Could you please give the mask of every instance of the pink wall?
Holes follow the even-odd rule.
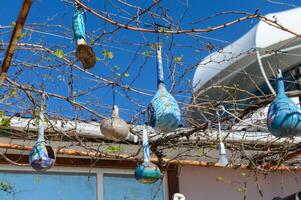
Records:
[[[237,200],[244,199],[244,193],[246,193],[246,200],[255,200],[259,199],[270,200],[277,196],[284,197],[301,190],[301,171],[295,172],[274,172],[267,175],[259,174],[258,177],[258,184],[262,191],[263,198],[260,196],[256,184],[256,177],[254,171],[241,170],[239,169],[235,170],[231,169],[199,167],[184,166],[179,169],[179,176],[180,192],[185,195],[187,200]],[[246,189],[244,189],[244,184],[246,184]]]

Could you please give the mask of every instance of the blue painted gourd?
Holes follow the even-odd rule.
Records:
[[[128,135],[129,131],[129,127],[127,123],[122,119],[119,116],[119,110],[117,106],[115,104],[113,107],[112,113],[112,117],[110,118],[103,119],[100,125],[100,129],[102,133],[107,139],[115,141],[119,141],[125,139]]]
[[[72,27],[74,35],[74,39],[76,43],[77,46],[76,51],[76,55],[77,57],[80,61],[85,69],[89,69],[93,67],[96,63],[96,57],[92,47],[87,44],[86,39],[85,28],[85,24],[83,14],[79,9],[76,9],[76,11],[74,15],[73,14]]]
[[[42,170],[46,170],[54,166],[55,160],[55,155],[53,150],[51,146],[46,144],[46,142],[44,138],[44,115],[42,106],[41,106],[38,129],[38,138],[29,155],[29,161],[32,168],[39,171]]]
[[[176,100],[174,98],[167,90],[164,81],[163,68],[161,50],[161,45],[157,44],[157,87],[158,89],[150,104],[149,104],[147,108],[148,122],[149,125],[157,130],[166,132],[170,131],[174,131],[180,125],[181,115],[179,107]]]
[[[277,95],[270,105],[269,110],[268,108],[267,125],[269,130],[274,136],[279,137],[287,137],[296,136],[301,134],[301,113],[300,109],[291,99],[286,96],[283,78],[281,70],[278,70],[276,82]]]
[[[145,184],[150,184],[154,183],[160,179],[161,177],[161,172],[159,168],[155,164],[150,161],[150,154],[148,138],[147,133],[146,124],[145,127],[143,129],[143,147],[144,161],[142,164],[138,165],[136,169],[135,170],[135,177],[138,182]]]

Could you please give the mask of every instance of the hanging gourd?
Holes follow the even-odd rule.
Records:
[[[148,120],[148,124],[156,130],[168,132],[169,131],[174,131],[179,126],[181,117],[179,106],[174,98],[167,90],[164,81],[163,66],[162,61],[161,46],[159,43],[157,46],[157,91],[151,102],[147,108]]]
[[[41,105],[38,123],[38,138],[29,155],[29,162],[33,169],[38,170],[46,170],[50,168],[54,165],[55,161],[55,155],[53,150],[51,146],[46,144],[46,142],[44,136],[44,116],[43,101],[42,99]]]
[[[301,134],[301,112],[299,108],[291,99],[286,96],[285,91],[284,83],[282,73],[280,69],[278,70],[276,81],[276,85],[277,93],[276,98],[272,102],[268,110],[267,125],[269,130],[274,136],[279,137],[287,137],[299,135]]]
[[[76,55],[82,64],[84,68],[84,69],[88,69],[93,68],[96,62],[96,57],[92,47],[87,44],[85,30],[85,23],[83,13],[77,6],[76,10],[73,16],[72,25],[74,35],[74,39],[76,43],[77,46],[76,51]]]
[[[138,182],[145,184],[150,184],[154,183],[161,178],[161,172],[159,168],[155,164],[150,161],[150,155],[149,144],[148,140],[147,129],[146,124],[143,128],[143,135],[142,139],[143,149],[144,161],[142,164],[138,165],[135,171],[135,177]]]
[[[107,139],[115,141],[119,141],[125,139],[128,135],[129,131],[129,127],[127,123],[122,119],[119,116],[119,110],[117,106],[115,105],[114,104],[112,111],[112,116],[111,118],[107,118],[101,121],[100,128],[101,132]]]

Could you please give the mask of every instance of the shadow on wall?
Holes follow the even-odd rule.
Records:
[[[276,197],[271,200],[300,200],[301,198],[301,191],[298,192],[293,194],[289,196],[283,198],[277,197]]]
[[[183,166],[179,168],[179,186],[180,190],[179,192],[185,195],[186,199],[193,200],[208,200],[223,199],[227,196],[227,199],[244,199],[251,200],[255,199],[260,200],[276,200],[275,197],[280,197],[281,200],[297,199],[299,198],[286,198],[293,194],[301,190],[301,171],[287,172],[272,172],[265,174],[251,170],[235,169],[230,169],[207,167],[209,168],[203,167]]]

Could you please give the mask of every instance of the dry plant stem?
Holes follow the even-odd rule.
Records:
[[[136,15],[124,25],[127,26],[132,22],[140,17],[140,16],[144,15],[144,14],[149,12],[152,8],[162,1],[163,0],[157,0],[159,1],[154,1],[154,3],[145,9],[141,12]],[[92,45],[96,43],[104,34],[108,34],[110,33],[111,34],[117,31],[123,27],[118,26],[117,28],[112,31],[108,32],[108,33],[104,33],[99,36],[95,39],[93,41],[91,44]]]
[[[94,158],[115,159],[122,159],[136,161],[140,161],[140,159],[126,154],[120,154],[102,153],[98,151],[97,152],[91,151],[84,151],[69,149],[65,149],[59,148],[54,150],[57,154],[73,156],[85,156]],[[184,160],[172,159],[165,158],[161,159],[166,163],[168,164],[181,165],[202,166],[211,167],[224,167],[217,163],[211,163],[206,161],[188,160]],[[27,146],[15,144],[0,143],[0,148],[19,150],[23,150],[30,151],[32,147],[31,146]],[[277,170],[281,171],[284,170],[300,170],[301,168],[299,167],[277,166],[269,166],[268,168],[264,166],[261,168],[272,171]],[[238,169],[236,168],[245,169],[251,169],[248,165],[244,165],[243,164],[239,165],[229,165],[225,168],[229,168]],[[151,161],[156,163],[159,162],[158,158],[151,158]],[[19,165],[19,162],[15,164]]]
[[[24,164],[16,162],[10,159],[1,152],[0,151],[0,156],[9,163],[13,165],[20,166],[29,166],[29,164]]]
[[[248,15],[227,23],[218,26],[202,29],[194,29],[194,28],[186,30],[178,30],[152,29],[147,29],[139,27],[131,26],[127,24],[123,24],[116,21],[110,18],[104,16],[100,14],[91,8],[87,6],[80,1],[79,0],[75,0],[75,2],[83,8],[97,17],[113,25],[117,26],[121,28],[130,30],[135,31],[150,33],[172,34],[184,34],[196,32],[209,32],[221,29],[233,25],[242,21],[259,17],[259,14],[255,13],[255,14]]]
[[[63,96],[53,93],[46,92],[44,93],[48,96],[51,96],[59,99],[64,100],[68,102],[74,106],[87,111],[93,114],[98,117],[103,119],[106,118],[106,117],[98,113],[97,113],[91,109],[81,104],[76,101],[69,98],[70,97]],[[7,83],[9,83],[20,89],[24,91],[29,91],[41,94],[45,91],[43,91],[35,88],[31,88],[27,86],[19,84],[16,82],[8,78],[5,79],[9,82]]]
[[[116,86],[121,88],[124,90],[126,90],[140,94],[148,96],[153,96],[153,94],[152,93],[148,93],[127,85],[121,85],[121,84],[98,76],[90,72],[83,69],[65,57],[60,58],[67,64],[82,72],[87,74],[91,76],[97,80],[101,81],[107,84]],[[18,48],[22,49],[23,48],[30,48],[32,49],[27,49],[25,50],[30,50],[34,49],[37,50],[44,51],[50,54],[55,55],[55,52],[48,48],[41,45],[25,43],[19,43],[18,46]],[[5,46],[2,44],[0,44],[0,46]]]

